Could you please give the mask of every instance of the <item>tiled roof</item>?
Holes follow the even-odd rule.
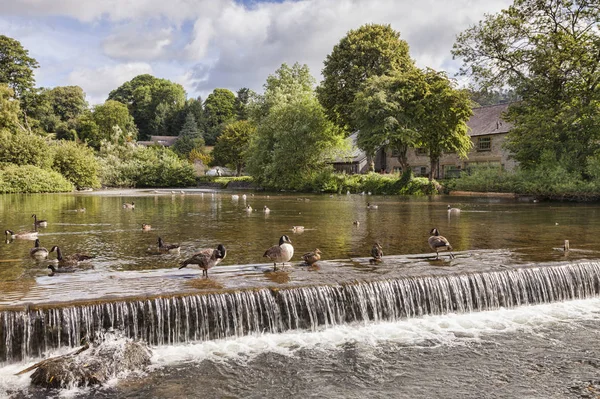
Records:
[[[344,153],[343,156],[336,156],[332,163],[342,163],[359,162],[366,158],[366,153],[357,147],[356,141],[357,142],[358,131],[352,134],[346,139],[349,143],[350,147],[349,151]]]
[[[473,114],[467,123],[469,130],[468,134],[471,136],[477,136],[495,134],[506,133],[510,131],[513,126],[512,123],[507,122],[502,119],[502,114],[507,111],[509,104],[497,104],[499,105],[486,106],[473,109]]]

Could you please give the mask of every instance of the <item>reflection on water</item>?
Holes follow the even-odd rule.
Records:
[[[0,228],[18,231],[32,229],[31,213],[49,221],[48,227],[40,228],[39,236],[42,246],[49,248],[56,244],[67,254],[81,252],[95,255],[93,272],[104,276],[111,272],[175,268],[180,260],[201,249],[223,243],[228,249],[227,257],[220,266],[265,262],[262,254],[285,233],[291,237],[297,256],[292,260],[298,262],[301,254],[320,247],[324,259],[343,259],[368,256],[374,242],[382,243],[384,255],[415,254],[430,251],[427,240],[431,228],[436,227],[448,238],[456,251],[507,248],[517,249],[524,261],[548,261],[564,259],[564,252],[552,249],[561,247],[565,239],[570,239],[573,259],[597,257],[595,238],[600,232],[600,204],[523,203],[485,199],[437,197],[407,197],[343,195],[331,197],[327,195],[297,196],[286,194],[247,193],[247,199],[232,200],[232,192],[204,193],[199,190],[188,190],[185,194],[148,190],[126,190],[102,193],[11,195],[0,195]],[[0,246],[0,281],[26,280],[47,274],[46,266],[29,258],[29,250],[34,244],[27,240],[15,240]],[[181,255],[160,255],[155,252],[156,239],[160,235],[166,242],[181,244]],[[449,202],[461,209],[460,215],[449,214],[446,207]],[[285,275],[265,275],[278,284],[286,280]],[[122,209],[123,202],[135,202],[135,209]],[[141,227],[145,223],[152,225],[152,231],[143,231]],[[377,210],[367,209],[367,202],[379,205]],[[265,205],[271,210],[267,216],[262,210]],[[246,205],[251,205],[254,211],[246,212]],[[362,266],[365,272],[375,269]],[[86,212],[75,212],[85,207]]]

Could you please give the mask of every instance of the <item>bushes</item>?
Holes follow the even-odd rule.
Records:
[[[9,163],[17,165],[33,165],[42,168],[50,168],[53,158],[53,152],[46,139],[38,135],[25,133],[12,133],[7,130],[0,130],[0,162]]]
[[[105,145],[101,151],[100,164],[100,178],[103,185],[114,187],[185,187],[195,185],[195,176],[193,166],[186,161],[179,159],[175,153],[169,149],[162,147],[153,147],[119,146]]]
[[[64,176],[79,189],[88,187],[93,188],[100,186],[97,175],[98,169],[98,163],[93,152],[89,147],[81,145],[71,141],[59,141],[54,149],[54,158],[52,168]]]
[[[59,173],[54,171],[42,169],[32,165],[5,165],[0,171],[0,193],[27,193],[50,192],[66,192],[73,191],[74,187],[66,178]]]

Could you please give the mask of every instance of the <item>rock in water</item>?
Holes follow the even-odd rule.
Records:
[[[32,384],[47,388],[61,388],[78,386],[101,385],[111,378],[123,372],[132,371],[140,371],[150,364],[151,352],[146,344],[128,339],[107,339],[95,346],[90,348],[84,347],[74,353],[45,360],[29,368],[37,368],[31,376]]]

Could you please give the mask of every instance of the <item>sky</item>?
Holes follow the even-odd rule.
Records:
[[[93,105],[104,102],[109,92],[137,75],[147,73],[182,84],[189,97],[206,96],[215,88],[226,88],[235,92],[244,86],[260,93],[268,75],[272,74],[284,63],[291,65],[297,62],[308,65],[313,75],[320,82],[324,59],[348,31],[369,23],[390,24],[410,46],[410,54],[418,66],[444,70],[453,78],[461,65],[460,60],[453,60],[450,52],[457,34],[480,21],[486,13],[495,13],[509,6],[513,0],[283,0],[277,1],[237,0],[0,0],[0,33],[18,40],[41,65],[35,72],[37,86],[44,87],[79,85],[86,93],[88,102]]]

